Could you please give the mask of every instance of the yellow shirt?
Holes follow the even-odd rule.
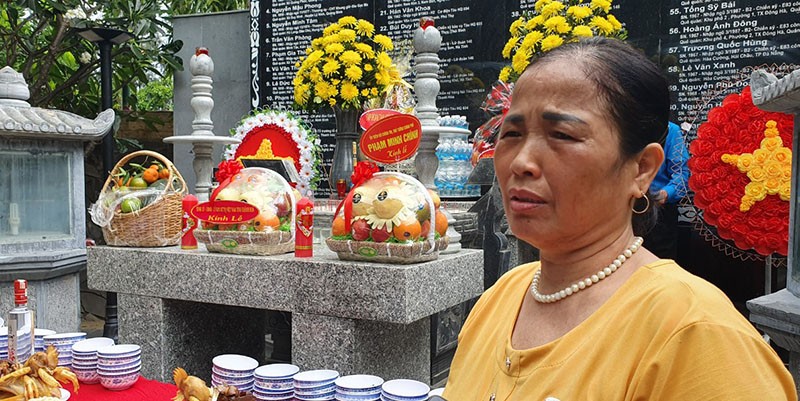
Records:
[[[513,350],[510,340],[514,325],[538,262],[519,266],[506,274],[482,296],[472,311],[459,336],[458,347],[443,396],[449,401],[490,400],[563,401],[703,400],[798,400],[793,379],[773,350],[746,319],[735,309],[723,292],[706,281],[687,272],[670,260],[661,260],[639,268],[609,300],[587,319],[562,337],[547,344],[526,350]]]

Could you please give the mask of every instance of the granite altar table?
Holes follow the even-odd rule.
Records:
[[[179,366],[208,381],[211,374],[211,359],[217,354],[238,353],[251,356],[264,363],[267,310],[292,311],[292,362],[304,370],[335,369],[343,375],[364,373],[378,375],[385,379],[406,378],[429,382],[431,349],[430,326],[431,315],[479,295],[483,290],[483,256],[480,250],[464,249],[457,253],[440,255],[439,259],[419,264],[401,265],[341,261],[328,249],[315,249],[315,258],[301,259],[289,254],[262,257],[208,253],[203,250],[183,251],[179,247],[159,248],[126,248],[98,246],[87,250],[88,285],[92,289],[118,292],[120,342],[141,344],[143,351],[142,375],[152,379],[170,382],[173,369]]]

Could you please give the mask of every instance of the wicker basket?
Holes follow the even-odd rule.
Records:
[[[182,235],[181,221],[182,217],[182,199],[187,190],[185,181],[173,164],[164,156],[155,152],[143,150],[130,153],[122,158],[116,165],[104,184],[102,191],[104,193],[112,190],[112,178],[130,161],[138,157],[150,157],[159,161],[170,171],[170,177],[162,195],[154,201],[137,211],[129,213],[123,213],[115,211],[109,223],[101,228],[107,244],[112,246],[151,247],[170,246],[178,244]],[[179,182],[179,188],[175,187]]]
[[[210,252],[214,252],[245,255],[271,255],[287,253],[293,251],[295,247],[294,239],[291,232],[281,231],[266,232],[214,230],[196,229],[194,235],[198,242],[206,244],[206,249]]]
[[[340,260],[361,261],[384,263],[411,264],[438,259],[438,253],[446,249],[448,245],[448,237],[441,237],[432,242],[428,241],[420,241],[407,244],[395,243],[379,243],[370,241],[338,240],[331,238],[325,239],[328,248],[336,252]]]

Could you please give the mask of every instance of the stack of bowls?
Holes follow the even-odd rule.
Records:
[[[44,352],[46,349],[44,342],[44,337],[48,335],[58,334],[56,331],[47,329],[35,328],[34,331],[34,352]]]
[[[58,352],[58,366],[62,366],[71,367],[72,357],[72,345],[82,340],[86,339],[86,333],[82,332],[74,332],[70,333],[62,333],[47,335],[43,337],[44,346],[46,349],[48,345],[53,345]]]
[[[19,362],[23,362],[28,360],[32,354],[33,350],[32,348],[34,340],[31,338],[32,334],[30,331],[18,330],[17,343],[17,358]]]
[[[0,326],[0,359],[8,359],[8,328],[5,326]]]
[[[255,383],[253,394],[259,401],[285,401],[292,400],[294,396],[294,382],[293,378],[300,369],[297,366],[289,364],[272,364],[261,366],[254,371]]]
[[[101,385],[107,389],[115,391],[124,390],[132,386],[139,378],[141,367],[141,346],[133,344],[120,344],[97,349],[97,371]]]
[[[381,377],[370,375],[350,375],[338,378],[335,382],[336,386],[335,399],[341,401],[380,401],[381,385],[385,382]]]
[[[444,391],[444,388],[436,388],[438,389],[434,389],[429,392],[428,395],[429,398],[435,396],[442,396]]]
[[[212,364],[212,386],[226,385],[235,386],[238,390],[248,392],[252,390],[254,386],[254,372],[258,366],[258,362],[254,359],[247,356],[234,354],[224,354],[213,357]]]
[[[302,401],[311,401],[334,400],[336,389],[335,380],[339,377],[339,373],[334,370],[312,370],[299,373],[294,376],[294,390],[296,399]]]
[[[423,401],[427,400],[430,391],[430,387],[424,383],[418,381],[405,379],[398,379],[385,382],[381,387],[381,400],[388,401]]]
[[[88,384],[95,384],[100,382],[100,378],[97,370],[98,366],[98,360],[97,349],[108,347],[114,345],[114,340],[106,337],[96,337],[80,341],[72,345],[72,364],[71,369],[75,374],[80,382]]]

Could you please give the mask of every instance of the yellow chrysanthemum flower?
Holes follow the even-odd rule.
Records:
[[[316,49],[322,47],[322,38],[316,38],[311,41],[311,47]]]
[[[589,25],[596,27],[602,33],[607,35],[614,31],[613,25],[609,21],[604,18],[599,16],[596,16],[591,19],[591,24]]]
[[[324,81],[319,81],[315,86],[314,90],[315,96],[319,97],[324,100],[325,100],[330,97],[329,93],[330,93],[331,86],[328,82]]]
[[[297,74],[293,80],[293,85],[296,86],[301,84],[305,81],[303,77],[304,76]]]
[[[305,84],[295,85],[294,92],[294,99],[297,104],[301,105],[305,105],[308,101],[310,94],[309,85]]]
[[[521,74],[530,63],[530,58],[532,54],[531,50],[519,49],[516,53],[512,58],[512,70],[518,74]]]
[[[361,68],[356,65],[350,65],[345,71],[345,75],[349,80],[353,81],[357,81],[362,78],[363,73]]]
[[[310,64],[316,64],[324,55],[324,51],[320,50],[315,50],[315,51],[308,55],[308,57],[306,61]]]
[[[550,2],[554,0],[537,0],[534,5],[534,9],[535,11],[540,13],[542,11],[543,7],[550,3]]]
[[[359,93],[359,92],[356,86],[348,82],[346,82],[342,85],[341,92],[342,99],[349,102],[357,98]]]
[[[541,43],[541,47],[542,51],[548,51],[559,46],[563,44],[563,38],[557,35],[549,35],[543,39]]]
[[[337,72],[339,68],[339,63],[335,60],[329,60],[323,65],[323,69],[322,71],[325,76],[329,76]]]
[[[356,28],[357,33],[364,36],[371,37],[373,36],[375,29],[373,24],[365,20],[359,18]]]
[[[373,58],[375,57],[375,53],[371,46],[367,44],[363,43],[355,43],[354,45],[357,51],[358,51],[367,58]]]
[[[572,30],[572,34],[577,37],[592,37],[593,33],[590,27],[585,25],[576,25]]]
[[[380,69],[386,69],[390,67],[392,62],[391,57],[385,52],[380,52],[377,56],[376,61],[377,67]]]
[[[338,19],[338,25],[343,26],[351,26],[356,25],[358,21],[355,17],[351,16],[344,16]]]
[[[362,89],[360,93],[362,97],[368,97],[370,92],[369,89],[365,88],[363,89]]]
[[[525,18],[521,17],[516,20],[510,25],[509,31],[512,36],[518,36],[521,34],[520,29],[523,25],[524,23],[524,19]]]
[[[527,34],[523,40],[522,45],[531,48],[538,43],[544,38],[544,34],[540,31],[536,30],[537,31],[532,31]]]
[[[565,5],[559,1],[553,1],[543,7],[541,11],[541,15],[548,18],[557,14],[566,7]]]
[[[511,67],[505,66],[500,71],[498,79],[504,82],[508,82],[508,80],[510,77],[511,71]]]
[[[344,51],[339,57],[339,60],[343,63],[348,66],[362,63],[362,57],[358,52],[351,50]]]
[[[338,31],[340,28],[339,24],[335,23],[330,24],[330,25],[323,29],[323,36],[327,36],[332,34]]]
[[[375,43],[376,43],[385,51],[390,51],[394,49],[394,47],[391,39],[387,36],[380,34],[376,34],[373,39]]]
[[[558,27],[564,24],[568,24],[566,18],[562,16],[554,16],[547,19],[544,23],[545,28],[549,31],[553,32],[557,31]]]
[[[370,64],[365,64],[364,66],[364,70],[368,72],[369,72],[373,71],[374,67]]]
[[[604,13],[608,13],[610,9],[611,4],[611,0],[592,0],[590,4],[590,7],[595,10],[599,9],[603,11]]]
[[[592,15],[592,11],[591,8],[583,6],[570,6],[567,10],[567,15],[577,20],[582,20]]]
[[[332,43],[326,46],[325,47],[325,53],[330,54],[338,54],[344,51],[344,46],[340,43]]]
[[[331,97],[328,101],[329,105],[332,107],[336,106],[337,102],[335,98]]]
[[[614,31],[618,31],[622,29],[622,24],[618,21],[614,15],[609,14],[606,18],[611,24],[614,30]]]
[[[329,36],[324,36],[322,39],[322,47],[324,47],[332,43],[337,43],[341,42],[340,34],[336,33],[338,34],[327,35]]]
[[[377,96],[379,94],[379,90],[376,88],[374,87],[370,89],[370,94],[373,96]]]
[[[319,82],[322,78],[322,74],[320,70],[316,67],[315,67],[310,71],[309,75],[309,79],[314,83]]]
[[[376,76],[376,81],[379,85],[383,86],[387,85],[391,83],[391,77],[388,71],[382,70],[377,72],[376,71],[375,78]]]
[[[504,47],[502,51],[502,56],[505,58],[509,58],[511,54],[511,52],[517,44],[519,39],[519,37],[517,36],[513,36],[512,34],[512,36],[507,42]]]
[[[342,29],[338,34],[341,42],[353,42],[356,38],[357,35],[355,30],[349,29]]]

